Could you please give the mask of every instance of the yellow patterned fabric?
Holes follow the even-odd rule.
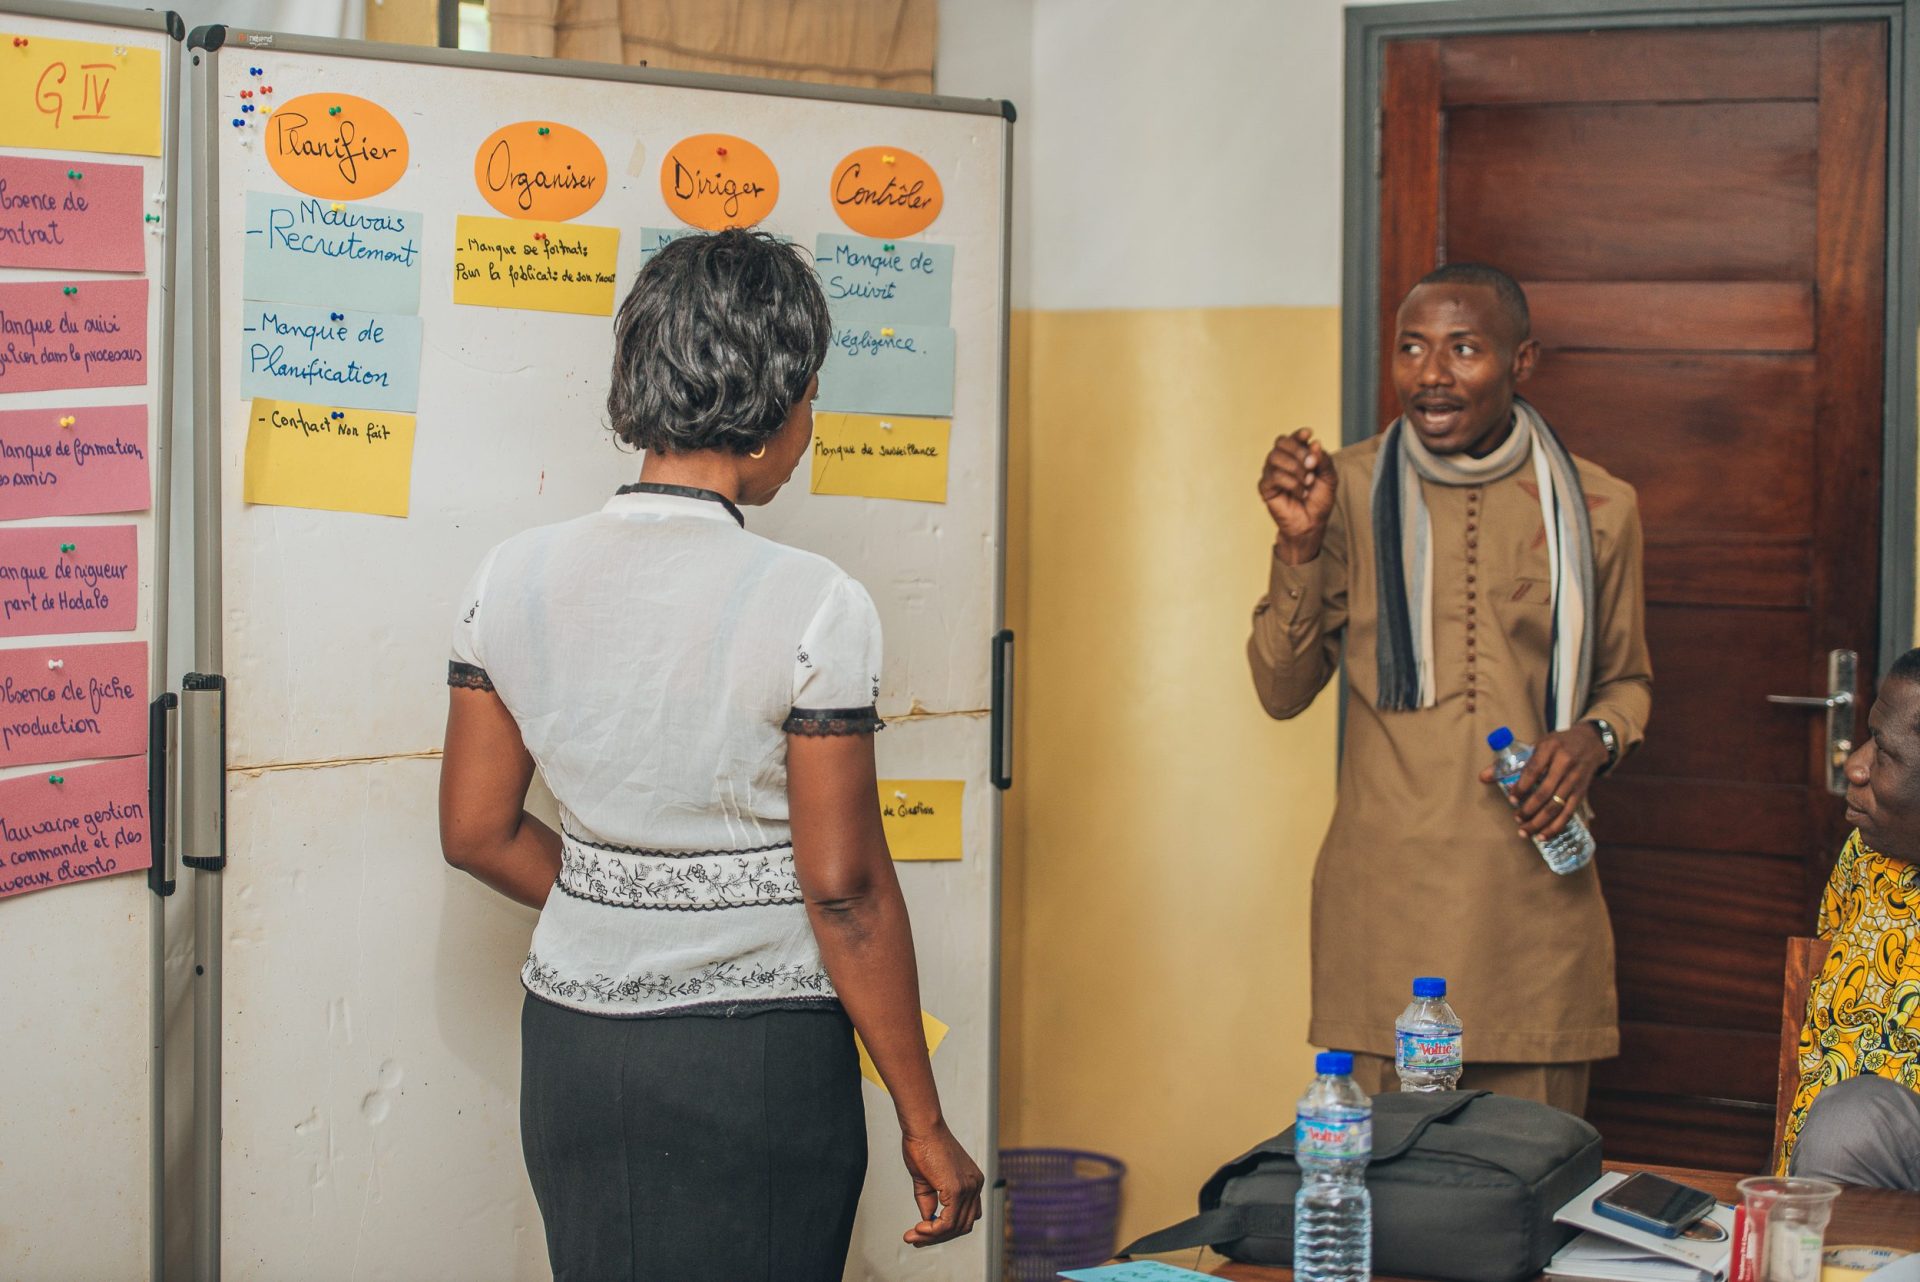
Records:
[[[1778,1174],[1784,1174],[1808,1110],[1820,1090],[1863,1073],[1886,1077],[1920,1092],[1920,866],[1891,858],[1869,849],[1856,830],[1845,845],[1826,889],[1818,919],[1818,934],[1833,944],[1812,991],[1797,1054],[1801,1078],[1785,1128]]]

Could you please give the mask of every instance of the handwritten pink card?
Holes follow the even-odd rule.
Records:
[[[0,284],[0,393],[84,387],[145,385],[147,378],[148,280],[82,279]]]
[[[144,405],[0,411],[0,520],[141,511],[151,507],[148,412]]]
[[[147,732],[148,647],[144,641],[0,649],[0,766],[138,754],[144,751]]]
[[[130,525],[0,527],[0,636],[129,631],[136,626],[139,583],[136,560],[136,530]]]
[[[148,868],[152,861],[145,757],[133,758],[24,776],[0,782],[0,897]]]
[[[132,165],[0,156],[0,266],[109,272],[139,272],[145,269],[145,228],[141,169]]]

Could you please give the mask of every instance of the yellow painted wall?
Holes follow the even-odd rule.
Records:
[[[1021,633],[1021,762],[1009,825],[1005,1141],[1090,1147],[1130,1161],[1122,1237],[1191,1213],[1199,1184],[1221,1162],[1284,1125],[1312,1070],[1307,1030],[1308,886],[1335,784],[1333,692],[1295,723],[1274,723],[1257,707],[1242,655],[1251,605],[1264,586],[1272,526],[1253,490],[1260,463],[1276,434],[1306,424],[1337,440],[1338,314],[1332,307],[1026,313],[1021,318],[1026,413],[1017,417],[1012,470],[1026,510],[1017,514],[1009,561],[1025,570],[1025,599],[1014,602]]]

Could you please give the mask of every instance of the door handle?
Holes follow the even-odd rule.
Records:
[[[1774,705],[1823,710],[1827,713],[1826,787],[1834,795],[1844,795],[1847,789],[1844,766],[1854,747],[1851,739],[1856,692],[1858,655],[1852,650],[1836,649],[1829,653],[1829,694],[1822,696],[1768,695],[1767,701]]]

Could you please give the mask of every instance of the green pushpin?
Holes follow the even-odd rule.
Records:
[[[67,296],[72,296],[77,294],[77,286],[67,286],[63,288],[63,294]]]
[[[64,783],[64,776],[56,774],[48,776],[48,780],[50,784],[59,785]]]
[[[83,176],[80,170],[69,170],[67,176],[72,180],[80,180]]]
[[[538,136],[548,136],[550,133],[550,128],[545,126],[540,126],[537,130]]]
[[[341,112],[342,108],[337,105],[329,107],[329,115],[337,116]]]
[[[63,553],[70,553],[76,551],[76,545],[70,542],[60,544],[60,551]]]
[[[145,214],[143,217],[145,222],[150,223],[158,223],[160,220],[160,215],[154,214]]]
[[[895,249],[895,245],[892,243],[885,243],[883,246],[883,252],[892,253]]]

